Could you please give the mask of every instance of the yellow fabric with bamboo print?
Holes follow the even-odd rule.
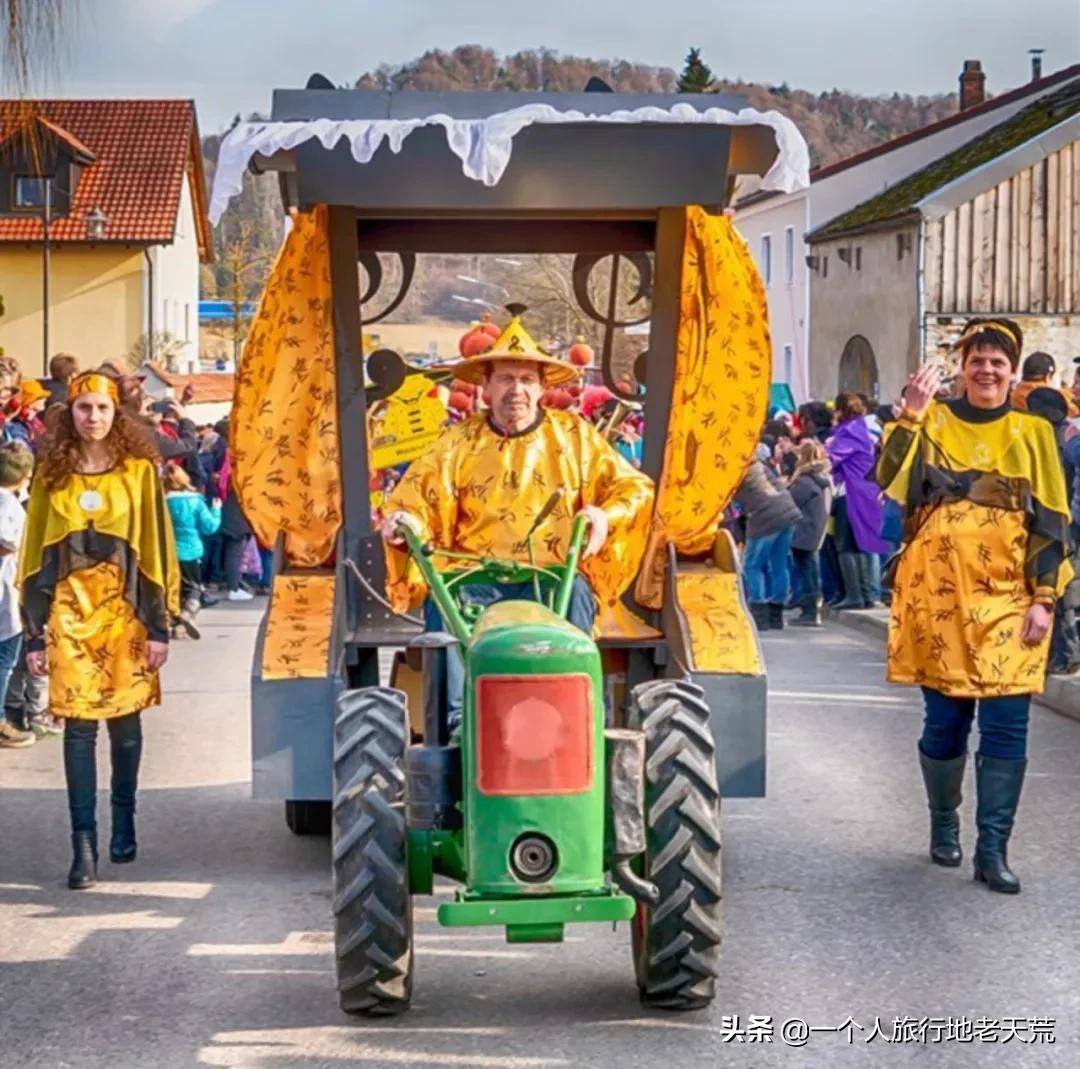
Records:
[[[46,647],[49,676],[49,710],[56,717],[82,719],[105,719],[127,715],[160,704],[161,696],[159,673],[147,666],[147,633],[124,594],[124,581],[120,568],[110,563],[102,563],[73,573],[57,584],[46,634]]]
[[[922,424],[896,423],[884,444],[880,471],[887,495],[909,506],[909,529],[896,571],[889,633],[887,677],[891,682],[923,685],[955,697],[985,697],[1042,692],[1051,636],[1032,646],[1020,641],[1025,618],[1037,593],[1050,597],[1064,590],[1073,574],[1064,549],[1069,512],[1062,469],[1053,432],[1046,420],[1014,409],[986,423],[963,420],[947,404],[933,403]],[[1048,561],[1062,561],[1039,581],[1040,555],[1049,553]],[[937,486],[937,496],[922,500],[926,487]]]
[[[331,636],[334,622],[335,578],[333,574],[319,575],[282,575],[275,579],[264,641],[261,678],[265,680],[300,678],[321,678],[328,675]]]
[[[693,555],[706,553],[712,546],[723,512],[741,482],[766,416],[771,372],[771,349],[764,287],[748,249],[729,218],[710,215],[698,207],[688,208],[680,288],[680,310],[674,383],[663,467],[645,561],[635,593],[640,604],[658,608],[662,600],[667,545],[673,543],[680,552]]]
[[[653,494],[651,480],[623,459],[590,423],[570,413],[552,410],[531,430],[508,438],[492,429],[485,414],[477,414],[448,429],[433,449],[413,463],[387,503],[387,511],[405,510],[423,523],[423,539],[442,549],[526,562],[525,535],[554,490],[563,491],[560,501],[532,538],[537,564],[562,563],[568,548],[574,516],[585,504],[601,507],[609,519],[609,535],[601,552],[581,562],[581,569],[595,592],[600,610],[613,605],[632,582],[641,560]],[[420,573],[405,551],[387,546],[387,592],[395,612],[417,608],[426,592]]]
[[[41,570],[45,551],[75,533],[90,529],[126,542],[135,553],[140,571],[147,580],[164,591],[169,610],[178,615],[180,600],[180,578],[171,523],[166,516],[163,493],[155,465],[150,460],[129,458],[112,471],[97,475],[74,474],[65,487],[50,492],[39,477],[33,481],[27,507],[26,527],[19,567],[18,586],[22,586]],[[79,503],[85,494],[96,495],[100,500],[95,511],[88,511]]]
[[[147,631],[132,600],[152,589],[163,629],[168,629],[168,614],[179,614],[179,572],[172,532],[156,467],[150,460],[130,458],[102,475],[73,475],[65,487],[49,491],[39,477],[32,485],[18,579],[26,613],[31,602],[42,607],[45,646],[48,660],[50,712],[64,718],[105,719],[129,714],[160,703],[159,674],[147,666]],[[116,559],[84,561],[86,538],[97,542],[94,552],[108,551]],[[138,577],[126,574],[127,565],[138,569]]]
[[[342,516],[342,504],[327,207],[319,206],[307,213],[293,213],[293,225],[277,258],[246,341],[237,374],[230,431],[234,485],[245,514],[259,540],[266,546],[274,546],[279,532],[284,532],[286,557],[291,564],[310,568],[323,563],[332,553]]]
[[[738,585],[740,580],[739,574],[710,571],[681,571],[676,578],[676,594],[679,608],[686,621],[694,663],[686,667],[694,671],[733,674],[761,675],[764,670],[755,631],[743,606]]]

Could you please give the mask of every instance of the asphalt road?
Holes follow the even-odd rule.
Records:
[[[769,798],[725,803],[726,942],[719,996],[710,1011],[674,1016],[642,1011],[634,989],[627,927],[582,926],[561,946],[508,946],[497,931],[453,933],[434,924],[434,899],[420,899],[415,1006],[403,1019],[369,1022],[345,1018],[335,1004],[330,946],[328,842],[290,836],[280,806],[248,799],[247,673],[257,614],[244,605],[207,612],[204,641],[177,645],[166,676],[167,704],[148,714],[137,864],[120,869],[103,862],[99,887],[83,894],[66,891],[68,831],[58,739],[0,754],[0,1066],[24,1069],[187,1069],[191,1067],[444,1066],[525,1069],[589,1066],[637,1067],[1080,1066],[1080,725],[1040,708],[1033,715],[1031,771],[1011,855],[1025,886],[1019,899],[992,895],[970,881],[970,869],[936,870],[925,858],[925,813],[914,749],[920,715],[914,693],[884,686],[881,644],[842,628],[767,637],[770,683]],[[1055,1044],[1002,1041],[1014,1028],[1026,1040],[1031,1017],[1054,1018]],[[802,1048],[781,1041],[781,1025],[797,1018],[813,1029]],[[749,1017],[772,1019],[773,1042],[745,1043]],[[933,1042],[950,1016],[966,1041]],[[894,1018],[912,1018],[907,1041],[894,1042]],[[971,805],[964,802],[965,841],[971,846]],[[801,1025],[784,1032],[797,1043]]]

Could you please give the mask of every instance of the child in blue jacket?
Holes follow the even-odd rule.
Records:
[[[204,555],[203,537],[218,533],[222,512],[220,500],[215,499],[209,507],[203,497],[195,490],[187,473],[180,466],[170,465],[165,469],[164,480],[166,502],[172,521],[181,576],[182,609],[180,622],[191,638],[199,638],[200,634],[194,622],[201,604],[202,578],[202,562]]]

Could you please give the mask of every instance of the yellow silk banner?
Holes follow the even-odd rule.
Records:
[[[315,567],[330,557],[342,517],[342,503],[327,207],[318,205],[312,212],[294,214],[292,227],[277,258],[246,341],[237,373],[230,433],[234,485],[245,514],[259,540],[269,548],[284,531],[284,549],[289,565]]]
[[[296,678],[322,678],[329,674],[330,642],[334,620],[335,576],[330,573],[323,575],[283,575],[275,579],[264,641],[261,676],[265,680]]]
[[[676,365],[664,460],[645,560],[638,579],[635,595],[640,604],[658,608],[662,600],[667,545],[672,544],[683,554],[705,554],[711,549],[725,508],[742,480],[766,417],[771,370],[771,350],[765,290],[749,250],[729,218],[713,216],[696,206],[687,210],[680,294],[680,315],[676,351]]]

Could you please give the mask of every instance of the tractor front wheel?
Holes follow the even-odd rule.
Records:
[[[637,984],[644,1004],[671,1009],[697,1009],[709,1004],[714,996],[722,933],[722,883],[720,801],[715,762],[715,747],[703,692],[697,685],[681,680],[659,680],[635,687],[629,707],[629,725],[644,732],[646,739],[646,850],[641,874],[657,886],[661,896],[655,908],[641,905],[631,927]]]
[[[408,878],[404,762],[410,731],[405,694],[387,687],[370,687],[345,692],[340,696],[334,734],[333,860],[336,968],[340,1007],[349,1014],[387,1015],[405,1012],[411,1000],[413,965],[412,906]]]

